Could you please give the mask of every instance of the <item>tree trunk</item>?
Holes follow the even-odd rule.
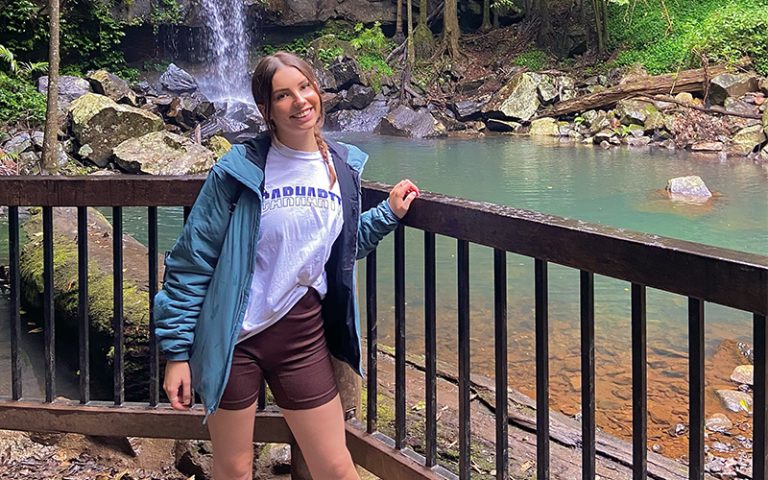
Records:
[[[606,28],[606,19],[604,16],[604,0],[593,0],[592,2],[594,13],[594,24],[597,40],[597,49],[598,53],[603,53],[605,49],[607,29]]]
[[[434,45],[433,37],[431,29],[429,28],[428,7],[428,0],[420,0],[419,22],[418,26],[414,29],[413,39],[416,58],[422,60],[429,58],[433,55]]]
[[[415,63],[414,33],[413,27],[412,8],[412,0],[406,0],[407,18],[407,58],[406,58],[409,68],[413,67]]]
[[[539,32],[537,38],[537,43],[540,48],[548,48],[550,45],[552,40],[551,13],[549,10],[549,0],[536,0],[535,17],[540,23]]]
[[[402,6],[402,0],[396,0],[396,27],[395,32],[394,39],[397,43],[401,43],[404,38],[403,29]]]
[[[458,15],[457,0],[445,0],[445,7],[443,17],[444,17],[443,40],[443,49],[447,50],[449,55],[453,59],[457,59],[459,55],[459,42],[460,32],[458,20]]]
[[[492,29],[491,17],[490,10],[490,0],[483,0],[483,18],[482,23],[480,29],[482,31],[488,31]]]
[[[49,67],[47,101],[46,119],[42,157],[43,171],[54,172],[58,169],[59,147],[57,136],[58,132],[58,86],[60,49],[59,45],[60,15],[59,0],[48,0],[50,21],[49,32],[50,37],[49,50]]]
[[[420,0],[419,7],[419,25],[423,25],[428,27],[427,20],[428,22],[428,0]]]

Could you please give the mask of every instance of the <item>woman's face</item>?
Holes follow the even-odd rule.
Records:
[[[288,66],[283,66],[276,71],[272,79],[272,93],[270,115],[278,133],[289,134],[313,130],[320,117],[320,97],[312,84],[298,69]]]

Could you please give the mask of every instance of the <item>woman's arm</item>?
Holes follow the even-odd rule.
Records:
[[[391,191],[388,199],[383,201],[373,208],[365,212],[361,215],[357,241],[358,248],[357,259],[361,259],[368,255],[377,245],[381,239],[396,228],[399,221],[407,212],[413,200],[419,196],[419,190],[411,181],[406,179],[395,185]]]

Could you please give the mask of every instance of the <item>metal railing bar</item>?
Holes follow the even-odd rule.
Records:
[[[471,472],[471,439],[470,416],[471,409],[470,384],[470,317],[469,242],[462,240],[458,240],[457,245],[458,327],[458,356],[459,384],[458,388],[459,402],[459,475],[460,479],[469,479]]]
[[[394,262],[395,334],[394,340],[395,344],[395,440],[397,449],[405,448],[406,428],[406,368],[405,355],[406,351],[405,308],[405,226],[399,225],[394,232]]]
[[[508,430],[509,426],[508,403],[508,373],[507,308],[507,277],[506,252],[495,248],[494,253],[494,313],[495,383],[496,393],[495,397],[496,447],[496,480],[506,480],[509,476],[509,453]]]
[[[150,368],[149,401],[150,405],[155,406],[159,404],[160,392],[159,350],[157,345],[155,329],[154,300],[158,290],[159,273],[158,270],[159,265],[158,258],[158,212],[157,207],[148,207],[147,211],[148,225],[148,274],[149,286],[148,290],[149,304],[149,356]]]
[[[8,207],[9,233],[10,291],[9,314],[11,339],[12,399],[19,400],[23,397],[23,388],[21,363],[19,357],[21,337],[20,300],[21,296],[20,279],[20,247],[19,214],[18,207]]]
[[[44,336],[45,387],[45,402],[52,402],[56,395],[55,382],[55,321],[54,298],[54,281],[53,277],[54,269],[53,207],[43,207],[43,273],[44,293],[43,298]]]
[[[596,455],[595,430],[596,426],[595,409],[595,332],[594,297],[594,274],[586,271],[580,271],[580,306],[581,348],[581,371],[582,433],[582,480],[594,480],[596,475],[595,467]]]
[[[768,405],[766,395],[768,387],[768,381],[766,374],[768,367],[768,338],[766,320],[766,316],[755,314],[753,318],[754,353],[754,384],[753,443],[753,480],[768,480],[768,451],[766,444],[768,440]]]
[[[89,336],[90,332],[89,315],[88,238],[88,216],[87,207],[77,207],[77,225],[78,271],[78,330],[79,352],[79,385],[80,403],[85,404],[90,401],[90,347]]]
[[[536,350],[535,354],[536,360],[536,408],[537,426],[536,430],[537,442],[537,480],[549,480],[550,470],[549,407],[549,378],[548,311],[548,281],[547,262],[536,258],[534,264],[535,288],[535,338]]]
[[[436,392],[437,384],[436,307],[436,251],[435,234],[424,232],[424,269],[425,339],[425,410],[426,420],[425,433],[426,439],[425,458],[427,468],[437,465],[437,411]]]
[[[688,316],[689,334],[689,444],[689,480],[704,480],[704,462],[705,458],[704,441],[704,424],[705,402],[704,392],[705,384],[704,372],[705,364],[704,302],[694,298],[689,298]]]
[[[114,337],[113,376],[114,400],[115,405],[120,405],[125,402],[124,393],[124,334],[123,301],[123,245],[122,238],[123,232],[122,207],[113,207],[113,284],[113,320],[112,324]]]
[[[633,441],[633,480],[645,480],[647,476],[647,403],[646,318],[646,287],[633,283],[631,287],[631,311],[632,346],[633,416],[632,431]]]
[[[377,353],[378,348],[377,341],[377,293],[376,278],[377,274],[376,257],[376,249],[366,257],[366,316],[367,344],[367,394],[366,417],[366,432],[373,434],[377,429],[377,403],[378,391],[377,376],[378,372]]]

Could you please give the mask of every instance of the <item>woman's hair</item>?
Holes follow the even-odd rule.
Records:
[[[270,133],[274,139],[276,135],[276,127],[271,118],[272,84],[273,77],[279,68],[288,67],[293,67],[306,77],[312,87],[318,95],[320,108],[317,122],[314,128],[314,135],[320,152],[327,166],[331,179],[331,187],[335,184],[337,177],[331,161],[328,145],[324,140],[320,131],[323,124],[325,115],[322,94],[319,88],[317,78],[311,67],[307,62],[295,55],[284,51],[280,51],[271,55],[265,56],[258,62],[252,77],[252,92],[255,102],[260,109]]]

